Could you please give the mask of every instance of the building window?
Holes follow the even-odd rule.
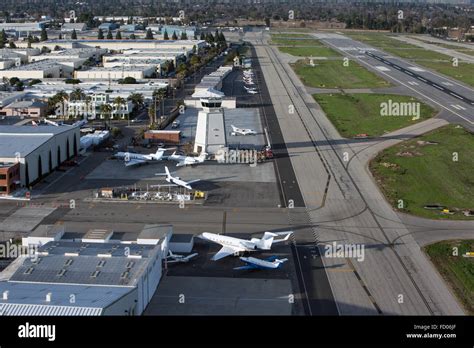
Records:
[[[5,180],[6,179],[6,175],[4,174],[0,174],[0,180]]]

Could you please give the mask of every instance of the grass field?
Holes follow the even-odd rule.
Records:
[[[461,210],[468,209],[474,210],[474,179],[473,175],[474,161],[472,154],[474,147],[474,135],[459,126],[449,125],[412,140],[404,142],[383,151],[370,163],[370,168],[379,185],[387,198],[394,208],[404,212],[428,218],[441,219],[474,219],[463,215]],[[443,214],[438,210],[426,210],[424,205],[438,204],[457,212],[453,215]],[[398,209],[398,200],[403,200],[403,209]],[[458,158],[457,162],[453,160],[457,152]]]
[[[309,65],[309,60],[301,60],[291,65],[304,84],[310,87],[329,88],[370,88],[389,87],[391,84],[364,68],[354,61],[350,61],[348,66],[343,66],[343,60],[338,60],[316,61],[314,67]]]
[[[452,65],[452,57],[436,52],[424,49],[414,45],[404,43],[398,40],[392,38],[388,35],[383,33],[347,33],[346,35],[354,39],[368,44],[381,49],[386,52],[413,62],[421,66],[424,66],[440,73],[458,80],[474,87],[474,64],[463,62],[459,62],[457,67]]]
[[[279,51],[290,54],[294,56],[307,57],[337,57],[341,55],[334,50],[330,48],[322,46],[315,46],[313,47],[279,47]]]
[[[405,96],[382,94],[341,94],[317,94],[312,96],[323,109],[328,117],[341,135],[347,138],[351,138],[358,134],[367,134],[370,136],[378,136],[410,125],[431,117],[435,115],[435,110],[420,102],[420,119],[415,121],[410,116],[380,116],[381,103],[386,102],[390,99],[394,102],[418,102],[418,100],[409,96]]]
[[[305,34],[272,34],[271,37],[271,43],[283,46],[323,46],[320,41],[309,35]]]
[[[426,246],[424,250],[429,256],[431,260],[443,277],[450,285],[456,295],[467,311],[467,314],[474,315],[474,258],[461,257],[464,253],[474,251],[474,240],[463,240],[461,241],[455,240],[453,241],[446,241],[440,242]],[[458,252],[458,256],[453,256],[453,248],[457,248]]]

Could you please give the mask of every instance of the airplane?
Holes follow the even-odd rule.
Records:
[[[198,254],[199,253],[195,253],[185,256],[183,255],[173,254],[171,250],[169,250],[169,253],[167,257],[166,258],[166,262],[169,263],[175,263],[179,262],[180,263],[184,263],[189,262],[189,260],[197,256]],[[169,262],[168,259],[171,259]]]
[[[231,125],[232,129],[231,135],[255,135],[257,134],[256,131],[255,131],[251,129],[246,129],[238,128],[233,125]]]
[[[187,182],[183,180],[178,177],[173,177],[170,172],[167,166],[165,166],[165,172],[167,173],[158,173],[154,175],[166,175],[166,176],[165,180],[172,185],[168,185],[171,186],[179,186],[184,187],[190,190],[192,190],[191,184],[200,181],[200,179],[198,179]],[[167,186],[165,185],[156,185],[159,186]]]
[[[247,265],[234,268],[234,270],[254,270],[271,269],[275,269],[280,268],[282,264],[289,260],[286,258],[280,259],[276,256],[271,256],[264,260],[252,257],[240,257],[240,260],[244,261]]]
[[[265,232],[262,238],[254,238],[247,240],[206,232],[204,232],[198,236],[199,238],[217,243],[222,245],[222,247],[210,260],[216,261],[230,255],[237,255],[242,252],[260,250],[270,250],[272,245],[272,244],[286,241],[293,232],[291,230],[287,232],[281,232],[275,233],[269,232]],[[274,238],[280,235],[283,235],[286,234],[284,238],[275,240]]]
[[[247,93],[252,94],[258,94],[258,91],[254,90],[247,90]]]
[[[166,159],[170,160],[177,161],[177,167],[189,165],[194,165],[202,163],[205,161],[207,154],[206,152],[202,152],[198,157],[187,156],[181,155],[177,155],[176,152],[175,152]]]
[[[244,86],[244,88],[248,91],[253,91],[251,90],[255,91],[258,90],[254,87],[250,87]]]
[[[163,155],[166,149],[162,148],[158,148],[156,153],[147,154],[147,155],[135,153],[125,152],[118,152],[113,156],[119,159],[123,159],[126,167],[143,164],[154,161],[159,161],[163,159]]]

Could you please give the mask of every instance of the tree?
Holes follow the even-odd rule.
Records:
[[[63,38],[61,33],[59,33],[58,38],[58,40],[62,40]],[[75,32],[75,30],[73,30],[73,35]],[[72,40],[72,35],[71,38]]]
[[[104,124],[108,129],[108,123],[107,121],[108,119],[109,121],[112,110],[112,106],[106,103],[100,105],[100,111],[101,115],[104,119]]]
[[[201,32],[200,36],[200,40],[206,40],[206,36],[205,36],[204,32]]]
[[[163,107],[164,105],[163,101],[167,95],[167,88],[161,88],[153,91],[153,96],[158,103],[158,105],[162,107],[162,111],[161,115],[165,114],[164,113]]]
[[[142,106],[144,103],[144,99],[143,94],[139,93],[133,93],[128,96],[127,100],[131,101],[133,105],[134,110],[140,106]]]
[[[8,39],[7,40],[7,36],[4,29],[2,29],[2,31],[0,33],[0,48],[4,48],[6,43],[7,43]]]
[[[125,78],[118,81],[119,84],[136,84],[137,82],[135,78],[133,77],[128,76],[126,77]]]
[[[172,36],[172,40],[177,40],[178,38],[176,32],[174,31]]]
[[[103,40],[104,39],[104,35],[102,29],[99,28],[98,33],[98,37],[96,37],[100,40]]]
[[[72,101],[77,101],[82,100],[85,98],[85,94],[81,88],[75,88],[70,94],[69,99]]]
[[[124,114],[121,111],[121,107],[125,105],[126,105],[126,100],[123,98],[119,96],[118,95],[115,99],[114,97],[114,101],[113,101],[116,113],[117,114]]]
[[[48,40],[48,36],[45,28],[42,28],[40,36],[40,41],[46,41]]]
[[[57,93],[52,97],[50,99],[53,104],[52,106],[55,107],[57,107],[59,103],[61,107],[61,114],[65,120],[67,114],[65,105],[69,99],[69,95],[64,91],[61,91]]]
[[[71,35],[71,39],[74,40],[78,39],[77,38],[77,34],[74,28]]]
[[[187,34],[184,30],[183,32],[182,30],[180,39],[182,40],[186,40],[188,39]]]
[[[167,30],[165,30],[164,33],[163,37],[165,41],[166,40],[169,40],[169,36]]]
[[[135,40],[136,38],[136,36],[133,32],[129,37],[130,40]]]
[[[113,36],[111,30],[109,29],[107,33],[106,39],[108,40],[112,40],[113,38]]]
[[[13,49],[18,47],[16,45],[13,41],[10,41],[9,44],[9,48]]]
[[[120,30],[118,30],[116,34],[116,35],[115,39],[118,40],[122,40],[122,38]]]
[[[149,106],[148,111],[148,115],[150,123],[150,127],[155,121],[156,117],[156,107],[154,103],[153,103]]]
[[[145,39],[149,40],[153,40],[154,39],[153,34],[150,28],[148,28],[146,34]]]

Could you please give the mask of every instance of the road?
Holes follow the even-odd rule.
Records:
[[[313,230],[320,240],[319,249],[324,253],[326,245],[333,242],[345,244],[360,244],[365,246],[365,259],[360,263],[348,257],[324,257],[323,261],[341,314],[403,314],[407,315],[462,314],[462,309],[440,276],[422,252],[416,241],[397,214],[386,201],[368,172],[366,157],[359,159],[348,140],[341,138],[338,133],[306,90],[292,70],[280,57],[278,50],[267,45],[260,34],[248,33],[246,39],[254,44],[268,87],[272,92],[271,96],[294,170],[307,210]],[[348,156],[349,161],[344,161],[344,151]],[[442,92],[441,98],[449,98]]]

